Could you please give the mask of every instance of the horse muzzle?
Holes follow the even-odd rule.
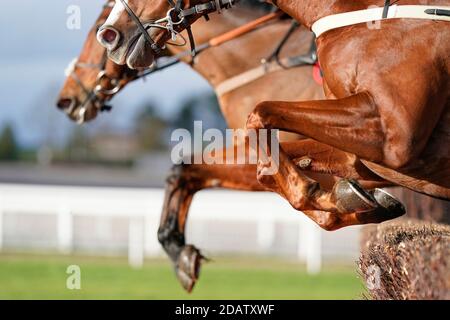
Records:
[[[71,120],[80,124],[90,121],[96,118],[98,111],[96,107],[93,102],[89,102],[79,106],[77,99],[73,98],[61,98],[57,103],[57,107],[67,115]]]

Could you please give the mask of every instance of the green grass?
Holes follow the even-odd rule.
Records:
[[[191,295],[186,294],[178,284],[169,261],[163,259],[146,261],[144,268],[136,270],[129,267],[126,260],[121,258],[105,258],[78,256],[64,256],[25,254],[12,254],[2,253],[0,257],[0,299],[359,299],[363,290],[363,286],[355,271],[355,266],[342,266],[326,267],[321,274],[313,276],[307,275],[302,265],[284,260],[242,257],[229,258],[217,257],[214,262],[204,265],[199,282]],[[67,290],[66,285],[66,270],[69,265],[78,265],[81,269],[81,290]]]

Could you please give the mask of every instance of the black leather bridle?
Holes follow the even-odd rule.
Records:
[[[122,87],[121,81],[126,80],[131,81],[143,78],[144,79],[151,74],[158,72],[174,65],[182,61],[182,58],[190,55],[191,51],[187,50],[167,59],[159,57],[153,65],[146,70],[136,71],[132,74],[125,73],[127,77],[113,78],[107,75],[105,68],[107,59],[107,54],[106,50],[101,62],[97,64],[93,63],[76,62],[70,72],[70,76],[74,79],[86,95],[86,99],[82,103],[79,116],[81,123],[84,119],[83,118],[88,103],[92,103],[101,111],[109,111],[113,107],[105,105],[106,101],[119,91]],[[281,40],[274,51],[267,59],[263,59],[263,64],[276,60],[281,67],[287,69],[304,65],[314,65],[317,61],[317,55],[314,38],[311,47],[307,54],[289,58],[286,66],[282,63],[279,57],[281,50],[292,34],[298,27],[298,23],[293,21],[292,26]],[[75,72],[75,68],[95,68],[99,69],[96,82],[92,90],[87,89]],[[206,49],[210,48],[211,44],[208,42],[198,46],[195,51],[199,53]],[[102,86],[102,82],[106,79],[112,85],[112,89],[107,89]],[[74,110],[68,109],[67,113],[71,114]],[[192,9],[187,9],[195,12]]]
[[[130,70],[130,72],[126,72],[119,78],[114,78],[107,74],[106,65],[108,60],[106,48],[100,64],[76,61],[68,74],[75,82],[85,94],[86,98],[82,102],[80,107],[78,116],[80,122],[84,122],[84,117],[89,104],[93,104],[100,112],[110,111],[112,107],[106,103],[111,97],[121,90],[122,86],[122,81],[127,80],[132,80],[139,77],[139,73],[134,70]],[[96,79],[93,89],[89,90],[75,71],[80,68],[98,69],[98,73]],[[102,84],[105,80],[108,82],[111,88],[105,88]],[[70,115],[74,111],[72,107],[65,112]]]
[[[81,104],[78,116],[80,122],[84,122],[85,113],[89,104],[93,104],[100,112],[109,111],[113,108],[105,103],[107,100],[121,89],[120,80],[122,79],[113,79],[107,75],[106,70],[107,55],[106,50],[104,56],[99,64],[80,62],[76,62],[73,66],[73,68],[68,75],[72,78],[85,94],[85,98]],[[76,68],[85,68],[98,69],[99,71],[96,78],[96,82],[92,90],[87,89],[87,88],[76,73]],[[106,78],[113,87],[111,89],[107,89],[102,86],[102,83]],[[72,114],[74,110],[72,109],[67,110],[67,114]],[[103,94],[103,97],[99,96]]]
[[[183,9],[183,0],[167,0],[172,8],[167,13],[166,17],[146,23],[142,23],[139,18],[129,6],[125,0],[120,0],[120,1],[130,17],[138,27],[142,35],[151,48],[155,55],[159,55],[164,48],[159,46],[151,37],[147,30],[153,27],[166,29],[171,35],[173,41],[179,33],[175,30],[176,26],[182,26],[188,33],[192,57],[196,54],[195,42],[191,27],[191,22],[189,22],[188,18],[194,15],[201,15],[208,19],[207,15],[210,13],[216,12],[220,13],[222,10],[232,8],[238,0],[212,0],[204,3],[198,4],[186,9]]]

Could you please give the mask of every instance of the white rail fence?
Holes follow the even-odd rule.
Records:
[[[40,232],[45,237],[55,237],[54,245],[62,254],[69,254],[81,246],[94,248],[94,254],[102,254],[102,248],[95,249],[102,238],[114,246],[112,239],[125,235],[126,249],[130,265],[134,267],[142,267],[145,257],[153,257],[163,255],[161,247],[157,240],[157,233],[163,198],[163,189],[104,188],[0,184],[0,249],[28,246],[21,241],[21,237],[33,239],[33,234]],[[324,253],[339,256],[354,257],[357,249],[357,229],[330,236],[322,231],[313,223],[290,207],[286,202],[276,195],[267,193],[251,193],[220,191],[203,191],[196,196],[191,207],[187,231],[187,241],[210,253],[229,252],[267,254],[275,254],[281,251],[290,256],[294,255],[300,260],[305,262],[310,273],[320,272]],[[46,223],[44,227],[40,223],[45,216],[48,221],[49,216],[53,218],[53,223]],[[117,218],[115,229],[105,221]]]

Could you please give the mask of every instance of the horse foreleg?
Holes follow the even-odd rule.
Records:
[[[307,137],[373,162],[380,162],[385,160],[383,147],[386,139],[377,107],[369,93],[364,92],[346,98],[334,100],[325,100],[294,102],[265,102],[258,104],[247,120],[247,128],[255,128],[278,129],[303,135]]]
[[[256,165],[246,164],[239,165],[229,164],[181,164],[173,167],[172,171],[167,180],[166,190],[164,203],[158,236],[163,248],[174,263],[178,279],[187,291],[191,291],[198,278],[200,265],[202,257],[198,249],[190,245],[186,245],[185,236],[185,229],[189,207],[194,194],[202,189],[213,188],[224,188],[249,191],[274,191],[281,194],[281,190],[277,188],[271,177],[265,177],[265,185],[261,185],[256,178],[255,173],[257,169]],[[363,185],[369,188],[377,187],[386,183],[368,171],[361,170],[359,164],[353,160],[352,156],[328,146],[309,140],[299,140],[301,141],[281,143],[288,152],[290,157],[299,164],[305,174],[314,176],[321,184],[331,188],[337,179],[332,174],[345,174],[361,181]],[[216,159],[222,157],[223,163],[226,159],[227,149],[216,155]],[[301,165],[305,155],[311,160],[310,165],[306,167]],[[246,144],[244,156],[248,157],[250,145]],[[341,165],[334,165],[338,158],[343,161]],[[233,154],[238,155],[237,149],[234,149]]]
[[[181,164],[174,166],[170,175],[167,180],[166,187],[164,204],[158,234],[158,238],[163,247],[173,262],[175,266],[177,276],[183,287],[189,292],[192,290],[199,276],[199,269],[202,257],[198,249],[191,245],[187,245],[185,239],[185,229],[189,208],[193,197],[195,193],[201,190],[209,188],[223,188],[250,191],[259,191],[268,190],[259,184],[255,177],[256,165],[194,164]]]
[[[374,195],[367,193],[355,180],[342,180],[337,182],[332,191],[327,191],[317,182],[304,175],[285,152],[283,147],[280,148],[278,161],[274,161],[269,139],[264,145],[268,146],[267,150],[262,150],[262,156],[267,152],[265,161],[258,162],[258,180],[270,188],[270,181],[274,181],[273,186],[281,191],[282,195],[290,202],[293,207],[304,212],[324,229],[333,230],[350,225],[380,222],[394,218],[404,214],[404,207],[391,196],[378,189]],[[250,116],[248,122],[248,128],[259,129],[279,129],[299,133],[313,138],[319,141],[333,140],[331,145],[340,149],[346,147],[353,150],[356,155],[378,160],[382,159],[382,146],[384,138],[376,108],[368,95],[362,94],[345,99],[329,101],[320,101],[299,103],[267,102],[259,105]],[[268,173],[269,168],[276,168],[275,172]],[[271,174],[271,179],[267,180],[267,174]],[[339,105],[334,107],[333,102]]]
[[[299,166],[286,155],[282,144],[279,151],[278,170],[270,176],[265,174],[269,166],[273,169],[274,161],[258,163],[257,176],[258,180],[269,189],[277,192],[287,199],[294,208],[303,212],[325,230],[335,230],[346,226],[373,223],[377,223],[395,218],[405,213],[404,207],[392,196],[377,187],[390,185],[387,181],[371,180],[367,181],[350,179],[337,180],[331,190],[325,188],[317,181],[305,175]],[[316,154],[313,159],[317,166],[329,160],[326,154]],[[339,171],[343,167],[331,165],[327,167],[332,171]],[[376,188],[371,192],[366,192],[363,188]],[[353,168],[345,168],[350,173]]]

